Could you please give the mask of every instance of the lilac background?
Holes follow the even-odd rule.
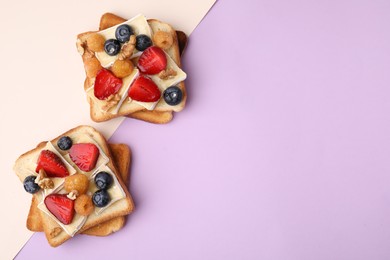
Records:
[[[184,57],[184,66],[189,75],[187,82],[189,95],[188,105],[169,125],[154,125],[130,119],[126,120],[112,137],[111,142],[123,142],[131,146],[134,152],[131,185],[137,208],[122,231],[108,238],[76,237],[57,249],[50,248],[42,234],[35,234],[19,255],[19,259],[39,258],[66,259],[121,257],[130,259],[390,259],[390,164],[388,158],[390,154],[390,1],[340,1],[246,1],[220,0],[191,36],[190,43]]]

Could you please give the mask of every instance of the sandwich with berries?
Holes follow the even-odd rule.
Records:
[[[110,151],[113,158],[114,164],[120,175],[120,177],[125,184],[128,183],[129,175],[130,174],[129,170],[131,162],[131,150],[127,145],[123,144],[111,144],[110,142],[109,147]],[[105,222],[97,225],[86,230],[81,233],[82,234],[96,236],[107,236],[111,234],[120,230],[124,226],[126,218],[125,216],[119,216],[121,217],[116,217]],[[43,232],[43,227],[41,215],[38,206],[39,201],[37,199],[33,194],[31,204],[26,223],[27,228],[31,231],[36,232]],[[46,143],[42,143],[37,146],[44,146]]]
[[[43,143],[18,158],[14,166],[14,171],[21,181],[26,192],[33,194],[43,230],[50,245],[55,247],[63,243],[75,235],[95,227],[115,218],[127,215],[134,209],[134,203],[116,168],[110,149],[104,137],[92,127],[86,126],[79,126],[48,142]]]
[[[107,13],[102,16],[99,31],[82,33],[77,38],[77,47],[83,61],[86,74],[86,79],[84,83],[84,87],[90,107],[90,117],[97,122],[105,121],[120,116],[128,116],[154,123],[166,123],[172,120],[172,112],[179,112],[184,108],[187,96],[184,82],[187,74],[181,69],[179,37],[182,33],[178,34],[170,25],[154,19],[147,20],[144,15],[138,15],[129,20]]]

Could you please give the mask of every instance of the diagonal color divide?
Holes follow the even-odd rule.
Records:
[[[0,190],[2,198],[9,198],[12,193],[12,199],[3,200],[2,207],[7,209],[8,214],[2,214],[0,218],[0,259],[9,259],[14,257],[32,234],[24,227],[31,198],[25,194],[21,184],[14,175],[12,169],[14,162],[19,155],[31,149],[41,141],[50,139],[67,130],[81,124],[92,125],[109,137],[121,123],[122,119],[117,119],[104,123],[94,124],[89,118],[89,110],[83,90],[84,72],[82,63],[75,46],[76,35],[81,32],[97,29],[101,15],[106,12],[112,12],[129,19],[140,12],[151,18],[156,18],[169,23],[189,34],[191,33],[213,5],[216,0],[191,1],[165,0],[163,5],[160,1],[81,1],[59,2],[40,0],[32,2],[17,0],[1,7],[0,14],[0,23],[10,25],[2,29],[3,44],[0,53],[3,61],[0,65],[2,73],[2,83],[1,90],[3,99],[0,103],[2,128],[0,128],[1,148],[1,162],[2,182],[8,184]],[[31,10],[26,12],[20,10]]]
[[[389,240],[390,236],[390,165],[389,161],[390,147],[390,29],[389,0],[340,0],[336,1],[284,0],[239,1],[235,0],[222,0],[218,4],[192,34],[183,65],[189,76],[187,80],[189,99],[185,110],[175,115],[175,120],[164,126],[149,124],[134,120],[125,120],[111,138],[111,142],[123,142],[130,145],[134,152],[130,185],[136,204],[136,210],[129,218],[123,230],[106,239],[80,236],[52,250],[47,244],[43,234],[35,234],[20,255],[20,259],[79,259],[86,256],[92,259],[183,259],[187,260],[210,259],[317,259],[390,260]]]

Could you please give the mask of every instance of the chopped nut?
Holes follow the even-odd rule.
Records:
[[[116,95],[110,95],[106,100],[106,104],[101,108],[105,111],[108,111],[109,110],[113,107],[117,105],[121,98],[119,94],[114,94]]]
[[[44,169],[40,169],[38,175],[39,173],[40,178],[43,179],[47,177],[46,173]]]
[[[47,178],[44,178],[42,179],[38,182],[38,184],[42,189],[53,189],[54,187],[54,183],[51,179]]]
[[[47,176],[45,171],[43,170],[45,169],[40,169],[36,178],[34,182],[39,185],[40,181],[46,178]]]
[[[70,192],[67,196],[69,199],[74,200],[76,199],[78,195],[78,191],[76,190],[74,190]]]
[[[136,39],[135,35],[131,35],[129,41],[122,46],[121,51],[119,54],[118,59],[120,60],[124,60],[131,57],[134,51],[135,47]]]
[[[36,177],[34,182],[37,184],[38,184],[41,179],[39,174],[38,173],[37,177]]]
[[[168,69],[161,71],[158,75],[160,79],[165,80],[166,80],[173,77],[177,75],[177,72],[174,70],[170,68],[171,69]]]
[[[50,238],[53,238],[59,235],[62,231],[63,230],[59,227],[56,227],[52,230],[51,231],[49,235],[50,235]]]

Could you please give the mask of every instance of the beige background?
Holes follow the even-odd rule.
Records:
[[[51,139],[70,128],[82,124],[90,124],[102,131],[107,137],[111,135],[120,123],[121,119],[99,124],[93,123],[89,118],[89,111],[82,85],[84,78],[83,65],[75,47],[75,40],[78,33],[97,29],[100,16],[105,12],[112,12],[129,19],[140,12],[151,18],[157,18],[171,24],[189,35],[211,7],[215,0],[189,1],[172,0],[156,1],[94,1],[90,0],[78,1],[52,1],[48,0],[24,1],[1,1],[0,14],[1,27],[0,69],[1,81],[0,85],[1,95],[0,107],[1,111],[0,142],[0,168],[2,183],[0,191],[2,210],[0,217],[0,259],[8,259],[13,258],[32,234],[24,227],[31,197],[24,191],[21,184],[12,171],[13,163],[19,155],[31,149],[41,141]]]

